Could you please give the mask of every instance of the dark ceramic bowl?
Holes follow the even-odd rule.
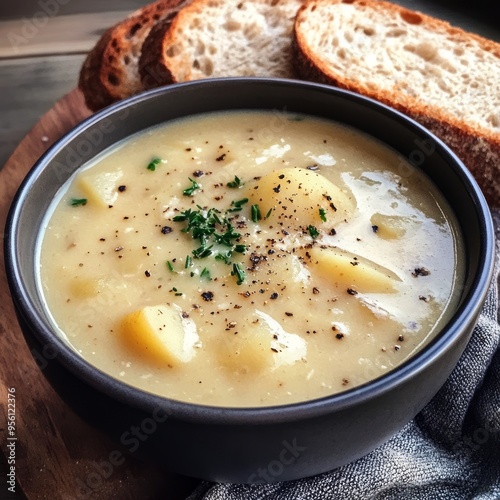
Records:
[[[237,482],[283,481],[313,475],[341,466],[366,454],[392,436],[417,414],[441,387],[456,364],[468,341],[483,303],[492,274],[494,237],[488,208],[477,185],[464,166],[446,146],[418,124],[393,110],[366,98],[327,86],[292,81],[265,79],[218,79],[177,85],[148,92],[112,106],[86,120],[57,142],[36,164],[23,183],[13,203],[6,227],[5,256],[8,279],[20,324],[37,363],[63,399],[81,415],[113,437],[126,451],[151,460],[179,473],[211,480]],[[166,121],[192,114],[233,109],[270,109],[304,113],[329,118],[354,127],[386,143],[427,173],[442,192],[455,212],[465,239],[466,282],[456,312],[433,341],[406,363],[380,378],[342,393],[316,400],[276,407],[254,408],[219,408],[178,402],[146,393],[112,378],[86,362],[54,332],[35,279],[36,269],[35,249],[42,218],[59,188],[77,168],[105,149],[132,134]]]

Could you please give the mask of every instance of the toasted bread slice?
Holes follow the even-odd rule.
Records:
[[[500,205],[500,44],[454,27],[445,22],[385,1],[367,0],[308,0],[298,13],[294,28],[294,51],[297,70],[302,78],[331,84],[369,96],[391,106],[416,119],[447,143],[463,161],[475,176],[491,204]]]
[[[160,24],[150,34],[145,44],[139,64],[142,83],[146,89],[169,83],[188,81],[208,77],[239,76],[255,76],[294,77],[294,72],[291,57],[291,37],[294,19],[298,9],[302,4],[303,0],[194,0],[191,4],[183,9],[170,25]]]
[[[106,31],[88,55],[80,71],[79,86],[84,95],[87,107],[92,111],[96,111],[110,104],[143,90],[138,71],[138,62],[143,42],[156,22],[166,19],[172,20],[187,0],[159,0],[132,13],[129,17]]]

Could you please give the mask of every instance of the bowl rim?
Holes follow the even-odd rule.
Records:
[[[7,279],[16,308],[31,328],[37,340],[56,347],[57,353],[56,359],[76,377],[113,399],[149,412],[159,408],[167,412],[171,417],[197,422],[220,424],[274,424],[323,416],[334,411],[340,411],[377,397],[406,382],[433,364],[459,341],[461,324],[478,315],[487,293],[493,275],[494,259],[494,228],[488,205],[475,179],[462,162],[448,146],[418,122],[398,111],[375,100],[350,91],[323,84],[291,79],[230,77],[206,79],[175,84],[147,91],[115,103],[83,120],[72,128],[54,143],[31,168],[20,185],[13,199],[6,221],[4,244],[4,256]],[[66,343],[38,314],[22,281],[16,252],[19,219],[25,202],[41,172],[49,165],[54,155],[72,140],[91,127],[112,115],[160,95],[167,95],[187,87],[242,85],[275,85],[299,87],[336,94],[344,99],[353,100],[365,106],[373,107],[403,122],[406,127],[412,127],[433,140],[442,155],[446,156],[456,172],[467,185],[476,207],[476,214],[482,223],[481,238],[480,266],[470,285],[467,297],[433,340],[403,363],[382,376],[345,391],[310,400],[280,405],[249,407],[216,406],[180,401],[157,395],[128,384],[107,374],[87,361]]]

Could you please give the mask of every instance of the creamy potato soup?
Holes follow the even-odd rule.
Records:
[[[461,251],[457,226],[446,203],[430,181],[397,154],[365,135],[334,123],[302,115],[244,111],[195,116],[151,129],[128,139],[76,173],[64,187],[48,215],[39,248],[40,286],[54,322],[64,337],[88,362],[126,383],[169,398],[210,405],[241,406],[277,405],[317,398],[353,388],[390,371],[424,346],[448,317],[456,302],[462,277],[456,274]]]

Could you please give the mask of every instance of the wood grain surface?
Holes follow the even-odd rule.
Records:
[[[0,498],[22,498],[18,495],[21,491],[30,500],[70,500],[82,498],[95,499],[141,500],[151,499],[174,500],[186,498],[196,485],[196,481],[178,476],[169,471],[162,470],[154,465],[141,462],[124,452],[124,459],[116,466],[105,465],[112,453],[119,449],[117,445],[82,421],[58,396],[45,379],[27,347],[16,321],[3,265],[3,248],[2,244],[0,276],[0,446],[4,455],[7,443],[7,390],[15,388],[16,412],[16,495],[10,495],[3,473]],[[76,89],[57,102],[40,120],[19,145],[0,173],[0,223],[3,237],[6,216],[12,199],[20,183],[32,165],[51,144],[90,113],[85,107],[80,93]]]

